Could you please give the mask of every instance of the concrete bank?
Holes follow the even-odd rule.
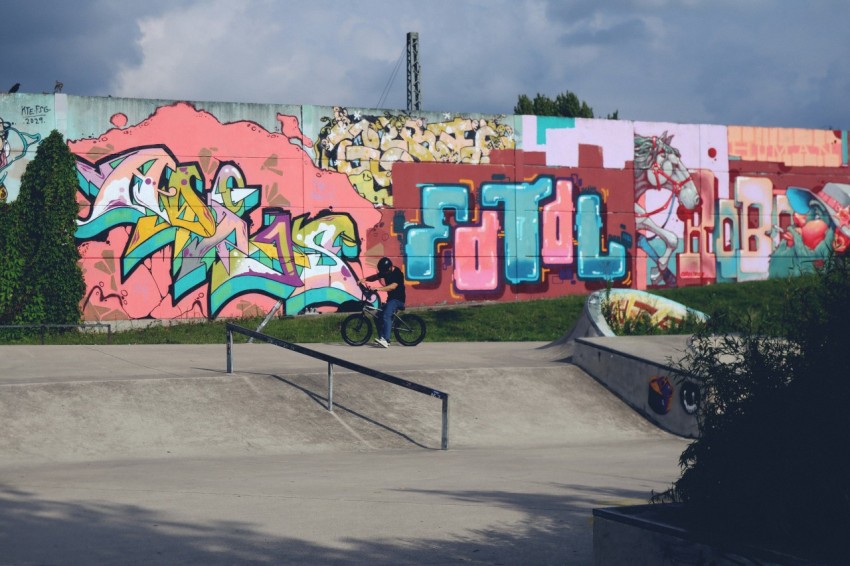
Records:
[[[439,451],[440,411],[437,400],[355,374],[337,372],[333,414],[325,409],[326,365],[265,344],[236,345],[234,375],[224,374],[225,346],[0,347],[4,370],[0,379],[0,557],[10,563],[167,564],[316,563],[430,564],[481,563],[591,564],[593,560],[592,508],[645,502],[652,490],[663,490],[677,475],[677,459],[686,442],[654,427],[580,369],[557,361],[559,352],[538,349],[540,344],[424,344],[414,348],[354,348],[333,344],[310,346],[451,393],[451,450]]]

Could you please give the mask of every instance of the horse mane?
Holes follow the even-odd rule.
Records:
[[[675,155],[681,157],[679,150],[670,145],[673,138],[672,134],[668,135],[667,130],[660,136],[641,136],[636,134],[634,140],[634,165],[636,170],[644,170],[649,169],[656,158],[661,153],[670,153]]]

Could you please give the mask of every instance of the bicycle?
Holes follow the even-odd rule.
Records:
[[[360,346],[368,342],[372,335],[374,325],[377,329],[382,312],[379,299],[377,302],[378,306],[374,306],[371,297],[379,298],[377,293],[363,286],[359,286],[363,294],[361,301],[361,312],[351,314],[343,320],[340,329],[343,340],[348,344],[354,346]],[[419,316],[404,312],[403,308],[396,311],[393,315],[393,333],[398,342],[405,346],[414,346],[418,344],[425,338],[426,330],[425,321]]]

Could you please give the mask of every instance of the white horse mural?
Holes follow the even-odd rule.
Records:
[[[639,246],[645,250],[655,265],[650,268],[650,284],[660,286],[676,286],[676,275],[670,268],[670,261],[678,246],[680,236],[666,227],[676,208],[674,200],[679,200],[679,210],[694,211],[700,203],[699,192],[687,168],[682,162],[679,150],[671,146],[672,136],[665,131],[661,136],[645,136],[635,135],[634,142],[635,206],[635,220]],[[668,196],[660,206],[646,206],[648,191],[669,191]],[[657,238],[661,241],[662,252],[658,252],[658,246],[650,243]]]

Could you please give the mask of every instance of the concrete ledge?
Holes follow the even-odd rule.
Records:
[[[593,542],[594,562],[595,566],[641,565],[708,564],[720,566],[733,565],[757,565],[761,566],[784,565],[810,565],[815,563],[803,559],[759,547],[731,544],[709,536],[700,536],[681,526],[679,506],[670,504],[593,509]]]
[[[688,336],[644,337],[608,337],[576,338],[571,362],[581,368],[649,421],[670,433],[689,438],[698,437],[697,411],[699,390],[692,385],[680,382],[671,361],[680,358],[687,347]]]

